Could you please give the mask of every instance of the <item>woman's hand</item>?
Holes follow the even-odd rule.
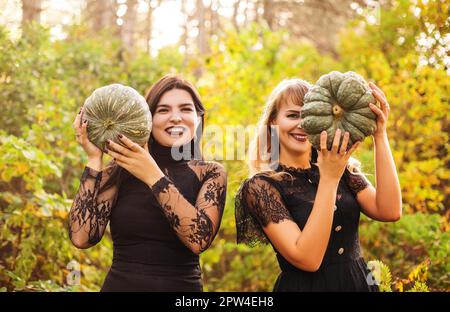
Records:
[[[377,116],[377,128],[373,135],[374,138],[386,136],[386,128],[388,116],[390,111],[390,107],[388,103],[385,95],[383,91],[377,86],[370,81],[369,86],[372,90],[373,95],[377,99],[381,106],[379,109],[375,104],[370,103],[369,105],[372,110]]]
[[[79,143],[90,159],[98,158],[102,158],[103,152],[88,139],[87,130],[88,124],[87,120],[82,123],[83,107],[82,107],[76,117],[73,123],[73,128],[75,129],[76,137],[77,142]]]
[[[105,152],[112,156],[120,166],[145,183],[150,186],[157,182],[164,175],[149,152],[147,142],[143,147],[129,139],[123,135],[119,133],[119,139],[126,147],[120,145],[110,140],[107,141],[108,148]]]
[[[320,147],[321,149],[318,153],[318,165],[320,173],[320,178],[328,179],[334,181],[339,181],[346,167],[348,160],[357,147],[359,146],[360,142],[356,142],[347,152],[347,147],[350,135],[349,136],[349,132],[345,132],[340,149],[339,150],[339,145],[342,131],[337,128],[334,138],[331,150],[327,149],[327,131],[322,131],[320,139]]]

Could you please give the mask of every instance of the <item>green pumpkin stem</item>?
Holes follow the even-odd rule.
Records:
[[[343,110],[338,104],[334,104],[336,105],[333,105],[332,109],[333,113],[333,115],[337,116],[341,116],[343,112]]]

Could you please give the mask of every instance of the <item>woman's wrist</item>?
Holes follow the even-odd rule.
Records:
[[[322,177],[321,177],[319,181],[319,184],[321,184],[328,188],[334,189],[334,188],[338,189],[337,188],[339,184],[340,178],[333,177],[329,177],[326,176]]]
[[[146,180],[146,183],[150,189],[151,188],[162,178],[165,177],[165,176],[161,170],[157,170],[153,171],[152,169],[152,171],[149,175]]]
[[[386,140],[388,139],[387,134],[384,130],[383,132],[374,134],[373,137],[375,141],[379,141]]]
[[[88,164],[87,162],[86,166],[97,171],[101,171],[103,168],[103,163],[102,156],[98,157],[88,157]]]

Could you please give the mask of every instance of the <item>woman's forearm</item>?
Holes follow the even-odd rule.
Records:
[[[148,184],[160,206],[170,225],[182,242],[195,254],[199,254],[208,248],[217,232],[225,202],[226,182],[226,175],[225,170],[215,169],[209,173],[216,178],[206,180],[200,190],[195,205],[193,205],[181,194],[173,182],[167,177],[156,166],[149,170]]]
[[[374,137],[375,153],[376,191],[376,204],[378,211],[382,213],[383,216],[394,219],[400,219],[402,212],[402,202],[400,185],[395,164],[389,145],[388,136],[386,134]]]
[[[69,215],[69,236],[74,245],[79,248],[88,248],[100,241],[109,218],[109,214],[111,210],[113,196],[104,198],[99,201],[98,198],[103,171],[102,157],[89,159],[80,181],[80,186],[75,196]]]
[[[321,264],[327,248],[330,236],[333,220],[337,189],[339,181],[321,179],[319,183],[317,192],[312,211],[304,228],[296,242],[299,254],[303,260],[302,262],[307,265],[317,269]]]

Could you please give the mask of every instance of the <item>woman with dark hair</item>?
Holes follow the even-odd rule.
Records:
[[[199,146],[205,110],[193,85],[177,76],[167,74],[151,87],[146,99],[153,117],[152,133],[148,142],[143,148],[123,135],[118,135],[125,147],[109,140],[106,152],[115,159],[102,169],[103,152],[87,139],[87,123],[81,123],[83,108],[78,114],[74,122],[78,141],[88,155],[88,161],[81,178],[81,184],[70,211],[69,236],[74,245],[79,248],[89,248],[100,241],[109,221],[114,248],[112,265],[102,287],[102,291],[203,291],[199,262],[199,254],[210,246],[219,228],[225,203],[226,191],[226,173],[223,166],[215,162],[203,161],[199,151]]]
[[[275,283],[274,291],[378,291],[377,287],[361,254],[358,233],[360,211],[375,220],[388,222],[398,220],[403,212],[400,187],[392,155],[390,151],[386,133],[386,124],[389,106],[383,93],[376,85],[370,84],[374,95],[381,105],[381,109],[372,104],[372,109],[377,116],[377,129],[374,134],[377,190],[372,186],[359,169],[359,162],[350,156],[360,143],[354,145],[347,151],[349,132],[336,131],[331,151],[326,148],[327,134],[324,130],[321,136],[320,152],[313,148],[300,124],[301,119],[300,110],[305,95],[311,85],[300,79],[291,79],[280,82],[269,98],[259,125],[259,130],[250,148],[250,169],[252,176],[244,182],[236,196],[236,222],[238,243],[246,243],[252,246],[259,243],[269,243],[273,246],[282,272]]]

